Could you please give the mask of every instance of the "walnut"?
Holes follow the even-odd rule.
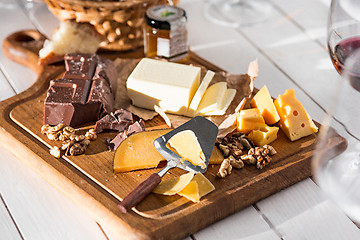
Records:
[[[93,129],[88,130],[85,134],[85,138],[91,141],[96,140],[97,136],[96,131]]]
[[[56,158],[60,158],[61,154],[59,147],[55,146],[51,148],[50,149],[50,154],[54,156]]]
[[[230,158],[229,156],[231,166],[235,168],[240,169],[244,167],[244,163],[241,159],[237,159],[230,155]]]
[[[221,164],[219,170],[217,174],[218,177],[224,178],[228,175],[231,174],[232,168],[232,164],[231,166],[230,160],[229,158],[225,158]]]
[[[270,152],[268,148],[260,147],[257,147],[249,149],[248,154],[248,155],[252,155],[257,160],[256,165],[256,166],[258,169],[262,169],[264,167],[269,163],[271,162],[271,160],[270,155],[269,157]]]
[[[90,144],[90,140],[85,138],[85,136],[83,135],[72,135],[69,140],[64,141],[60,149],[65,151],[65,155],[79,155],[84,153],[86,149]]]
[[[62,123],[59,124],[55,126],[45,125],[43,125],[41,129],[41,133],[46,135],[47,136],[49,140],[58,141],[63,141],[68,139],[73,135],[75,134],[75,129]]]
[[[255,165],[257,163],[257,159],[252,155],[248,154],[245,154],[241,156],[241,160],[246,164],[251,165]]]
[[[264,145],[263,148],[265,148],[269,150],[269,155],[275,155],[277,152],[274,147],[273,147],[270,145]]]
[[[230,154],[230,148],[226,145],[224,145],[220,143],[218,146],[219,148],[222,152],[224,157],[228,157]]]

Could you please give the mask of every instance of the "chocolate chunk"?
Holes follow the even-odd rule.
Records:
[[[141,118],[140,120],[129,126],[127,132],[127,136],[129,136],[134,133],[139,132],[141,132],[145,130],[145,124],[143,120]]]
[[[122,141],[124,141],[127,137],[126,133],[125,132],[124,130],[123,132],[121,132],[114,138],[109,142],[108,147],[111,150],[116,150]]]
[[[120,132],[125,130],[132,124],[133,120],[132,113],[127,110],[122,109],[118,109],[120,110],[117,110],[113,113],[105,115],[104,117],[97,121],[95,125],[95,129],[96,133],[100,133],[104,130],[115,130]]]
[[[67,79],[59,79],[51,81],[47,96],[45,100],[44,120],[44,124],[55,125],[62,123],[71,126],[76,126],[92,121],[96,121],[100,113],[101,106],[101,102],[92,101],[88,102],[88,97],[91,86],[91,80]]]
[[[66,70],[65,75],[64,73],[63,78],[70,79],[82,79],[91,80],[94,74],[97,64],[98,57],[94,54],[78,54],[74,53],[72,54],[68,54],[64,56]]]
[[[143,120],[140,120],[132,124],[128,127],[127,131],[120,132],[115,138],[110,141],[106,139],[106,143],[108,147],[108,149],[115,150],[116,150],[121,143],[123,141],[129,136],[132,134],[146,130],[145,129],[145,124]]]
[[[114,99],[116,94],[117,88],[117,73],[116,68],[114,62],[108,59],[103,58],[99,57],[98,60],[93,79],[95,80],[99,78],[102,78],[106,80],[109,84],[114,97]]]
[[[111,92],[110,87],[107,82],[103,79],[92,80],[92,86],[90,90],[89,97],[89,103],[101,103],[101,108],[102,106],[101,113],[103,114],[110,113],[113,111],[114,105],[114,99]]]

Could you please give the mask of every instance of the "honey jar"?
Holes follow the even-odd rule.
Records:
[[[186,24],[187,22],[186,12],[179,7],[167,5],[157,5],[149,8],[146,12],[145,18],[146,22],[144,29],[144,52],[146,57],[153,58],[164,58],[173,62],[180,62],[185,60],[188,56],[188,44]]]

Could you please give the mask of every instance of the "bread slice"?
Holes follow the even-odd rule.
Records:
[[[104,36],[100,35],[91,24],[87,23],[80,23],[73,21],[64,21],[60,22],[60,26],[57,30],[52,37],[52,40],[45,40],[43,47],[39,52],[39,64],[49,64],[57,62],[62,60],[65,54],[70,53],[83,53],[92,54],[96,53],[100,43],[105,39]]]

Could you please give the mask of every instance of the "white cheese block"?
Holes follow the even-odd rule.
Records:
[[[225,82],[218,82],[208,87],[208,88],[205,92],[203,97],[196,111],[197,116],[198,115],[202,115],[208,112],[218,110],[221,108],[221,104],[226,92],[227,88],[227,83]]]
[[[209,84],[213,78],[215,74],[213,71],[209,70],[208,70],[201,83],[192,100],[189,107],[187,115],[190,116],[194,116],[196,115],[196,111],[205,92]]]
[[[219,109],[210,111],[203,114],[204,116],[219,115],[224,115],[226,111],[230,105],[234,98],[236,93],[236,89],[227,89],[223,98],[221,102],[220,107]]]
[[[128,78],[126,83],[128,95],[132,101],[133,105],[147,109],[154,110],[154,105],[158,105],[166,112],[170,113],[186,115],[188,107],[198,88],[200,83],[200,75],[201,69],[198,67],[188,65],[143,58],[138,64]]]

